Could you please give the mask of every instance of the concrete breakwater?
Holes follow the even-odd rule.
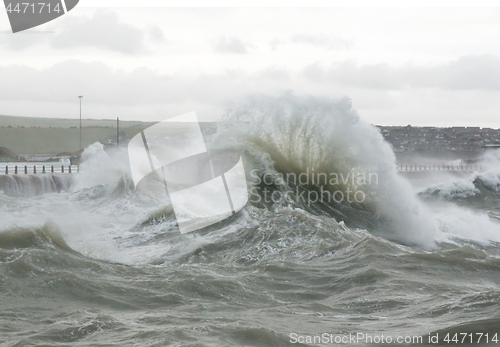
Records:
[[[0,191],[2,191],[4,195],[12,197],[31,197],[49,193],[65,191],[69,190],[74,176],[67,174],[64,175],[60,174],[29,174],[25,175],[0,175]]]
[[[67,191],[73,181],[74,175],[72,174],[79,172],[79,166],[66,163],[52,162],[46,163],[7,163],[0,165],[0,190],[4,195],[12,197],[30,197],[37,196],[48,193]]]

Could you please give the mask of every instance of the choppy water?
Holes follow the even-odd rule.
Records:
[[[81,169],[68,184],[57,190],[50,183],[40,192],[40,183],[25,181],[19,197],[10,186],[0,193],[0,346],[291,346],[296,339],[326,333],[344,337],[353,334],[399,337],[421,336],[427,345],[429,335],[439,334],[441,346],[447,333],[500,334],[500,204],[500,165],[495,153],[485,158],[489,171],[460,178],[445,176],[413,184],[397,173],[391,150],[376,129],[361,121],[348,102],[287,96],[277,99],[258,96],[230,110],[213,141],[242,151],[246,168],[277,180],[263,182],[248,173],[248,186],[275,192],[293,191],[296,187],[279,183],[279,174],[311,172],[340,173],[378,173],[378,184],[361,187],[367,195],[362,203],[308,203],[303,201],[268,203],[256,199],[229,220],[196,232],[180,235],[170,202],[139,195],[133,189],[125,153],[105,153],[98,144],[87,148]],[[347,182],[324,189],[361,188]],[[309,183],[299,189],[317,191],[322,188]],[[339,345],[322,342],[301,345]],[[31,189],[38,189],[35,194],[24,194]],[[362,339],[354,345],[367,345]]]

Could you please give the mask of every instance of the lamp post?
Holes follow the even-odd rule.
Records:
[[[80,96],[76,96],[80,99],[80,124],[79,128],[80,128],[79,134],[80,140],[80,152],[82,149],[82,139],[81,135],[82,125],[81,123],[82,119],[82,112],[81,114],[82,106],[81,106],[83,95]]]

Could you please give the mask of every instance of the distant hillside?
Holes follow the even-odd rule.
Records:
[[[13,152],[7,148],[3,147],[0,147],[0,159],[1,157],[4,161],[7,158],[13,161],[16,160],[17,160],[17,154]]]
[[[25,117],[11,116],[4,116],[0,115],[0,127],[9,128],[7,127],[16,128],[20,127],[29,128],[70,128],[75,127],[79,128],[79,118],[72,119],[54,118]],[[101,127],[116,128],[116,120],[82,119],[82,127]],[[143,127],[145,128],[157,122],[126,121],[120,120],[120,128],[139,127]]]
[[[20,155],[27,154],[48,154],[71,153],[79,151],[80,147],[80,137],[79,120],[50,118],[0,116],[0,147],[4,147]],[[116,143],[116,120],[103,120],[87,119],[82,121],[82,149],[96,142],[112,145]],[[120,140],[123,144],[141,131],[157,122],[124,121],[120,121]],[[200,124],[201,130],[212,134],[216,129],[215,123],[205,122]],[[182,122],[175,126],[175,122],[170,130],[175,132],[177,127],[183,127]]]
[[[0,147],[7,147],[12,150],[21,155],[26,154],[55,154],[65,152],[75,152],[79,150],[79,128],[0,128]],[[110,128],[82,128],[82,147],[85,148],[91,144],[96,142],[100,142],[104,144],[116,141],[116,129]],[[121,130],[122,139],[129,139],[145,128],[143,127],[132,127]]]
[[[0,154],[2,156],[11,158],[13,153],[15,160],[17,156],[14,152],[18,154],[51,154],[65,152],[75,152],[79,150],[79,119],[40,118],[34,117],[0,116],[0,147],[9,149],[8,155]],[[82,147],[84,148],[93,143],[98,141],[102,143],[106,143],[110,141],[116,141],[116,120],[108,120],[82,119]],[[132,137],[144,129],[156,123],[157,122],[124,121],[120,121],[120,134],[124,139]]]

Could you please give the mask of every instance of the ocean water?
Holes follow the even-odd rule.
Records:
[[[129,172],[126,149],[105,152],[99,143],[86,148],[79,173],[70,175],[39,175],[28,179],[0,178],[0,346],[291,346],[370,345],[378,341],[378,345],[496,345],[500,334],[500,155],[492,151],[483,157],[484,172],[414,179],[397,173],[394,154],[376,128],[364,122],[348,101],[286,95],[278,98],[257,96],[231,107],[208,143],[241,151],[244,160],[251,200],[243,210],[221,223],[187,234],[180,234],[170,201],[136,194]],[[318,201],[318,195],[343,191],[344,199]],[[302,174],[305,184],[292,180]],[[371,182],[357,180],[361,177],[372,177]]]

